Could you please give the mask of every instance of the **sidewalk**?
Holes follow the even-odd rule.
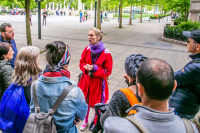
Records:
[[[109,77],[109,97],[111,98],[115,91],[121,88],[127,87],[122,76],[125,72],[124,67],[124,62],[127,56],[140,53],[149,58],[159,58],[164,60],[168,62],[172,67],[175,71],[180,69],[189,61],[188,54],[186,46],[165,42],[160,39],[163,33],[165,21],[161,21],[161,23],[155,22],[150,22],[144,21],[142,24],[137,21],[133,21],[133,25],[128,25],[128,20],[123,20],[122,28],[115,28],[119,26],[119,25],[116,19],[109,22],[102,22],[102,30],[105,35],[104,36],[102,42],[104,42],[106,47],[110,50],[113,58],[113,69],[112,73]],[[37,32],[37,23],[33,23],[33,26],[31,27],[32,37],[33,46],[36,46],[40,48],[40,50],[44,50],[45,45],[50,42],[55,41],[62,41],[69,45],[71,56],[71,60],[69,66],[69,70],[72,76],[71,79],[77,82],[78,76],[80,72],[79,65],[79,61],[83,50],[88,44],[87,36],[89,29],[94,26],[94,22],[90,21],[79,23],[79,21],[75,22],[53,22],[49,24],[47,20],[47,26],[42,26],[42,40],[37,39],[38,37]],[[11,22],[15,31],[15,39],[18,49],[26,45],[26,33],[25,24],[21,22]],[[46,65],[45,59],[45,55],[42,53],[40,61],[40,66],[43,70]],[[90,110],[89,122],[93,118],[94,114],[94,110]],[[88,129],[83,132],[85,133],[88,132]],[[77,126],[78,130],[81,124]]]

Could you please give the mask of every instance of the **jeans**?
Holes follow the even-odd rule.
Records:
[[[45,27],[46,25],[46,18],[43,18],[43,26],[44,24],[44,20],[45,22]]]

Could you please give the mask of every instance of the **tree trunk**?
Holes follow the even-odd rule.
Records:
[[[31,32],[30,27],[30,23],[29,12],[30,4],[30,0],[25,0],[25,7],[26,21],[26,30],[27,40],[27,44],[28,46],[32,46]]]
[[[140,19],[140,23],[142,23],[142,19],[143,9],[143,5],[141,1],[141,12]]]
[[[117,6],[116,4],[115,12],[115,16],[117,16]]]
[[[101,30],[101,19],[100,15],[101,9],[101,0],[98,0],[97,3],[97,28]],[[103,21],[103,20],[102,19],[102,21]]]
[[[122,0],[120,0],[120,14],[118,15],[120,15],[119,28],[122,28]]]
[[[129,25],[132,25],[132,3],[130,6],[130,14]]]
[[[108,0],[106,0],[106,11],[108,11]]]

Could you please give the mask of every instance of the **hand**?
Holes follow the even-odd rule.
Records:
[[[93,65],[88,65],[88,69],[89,71],[93,70],[94,65],[93,67]]]
[[[77,117],[76,117],[74,121],[74,124],[77,125],[81,122],[81,119]]]
[[[87,64],[82,67],[84,67],[86,71],[90,71],[88,66],[90,65],[88,64]]]

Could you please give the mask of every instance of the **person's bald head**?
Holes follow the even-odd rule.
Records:
[[[162,101],[168,99],[170,95],[171,95],[174,88],[174,73],[170,65],[166,62],[162,60],[151,58],[153,59],[148,59],[143,62],[138,70],[137,75],[137,83],[140,83],[144,88],[145,93],[149,99],[158,100]]]

